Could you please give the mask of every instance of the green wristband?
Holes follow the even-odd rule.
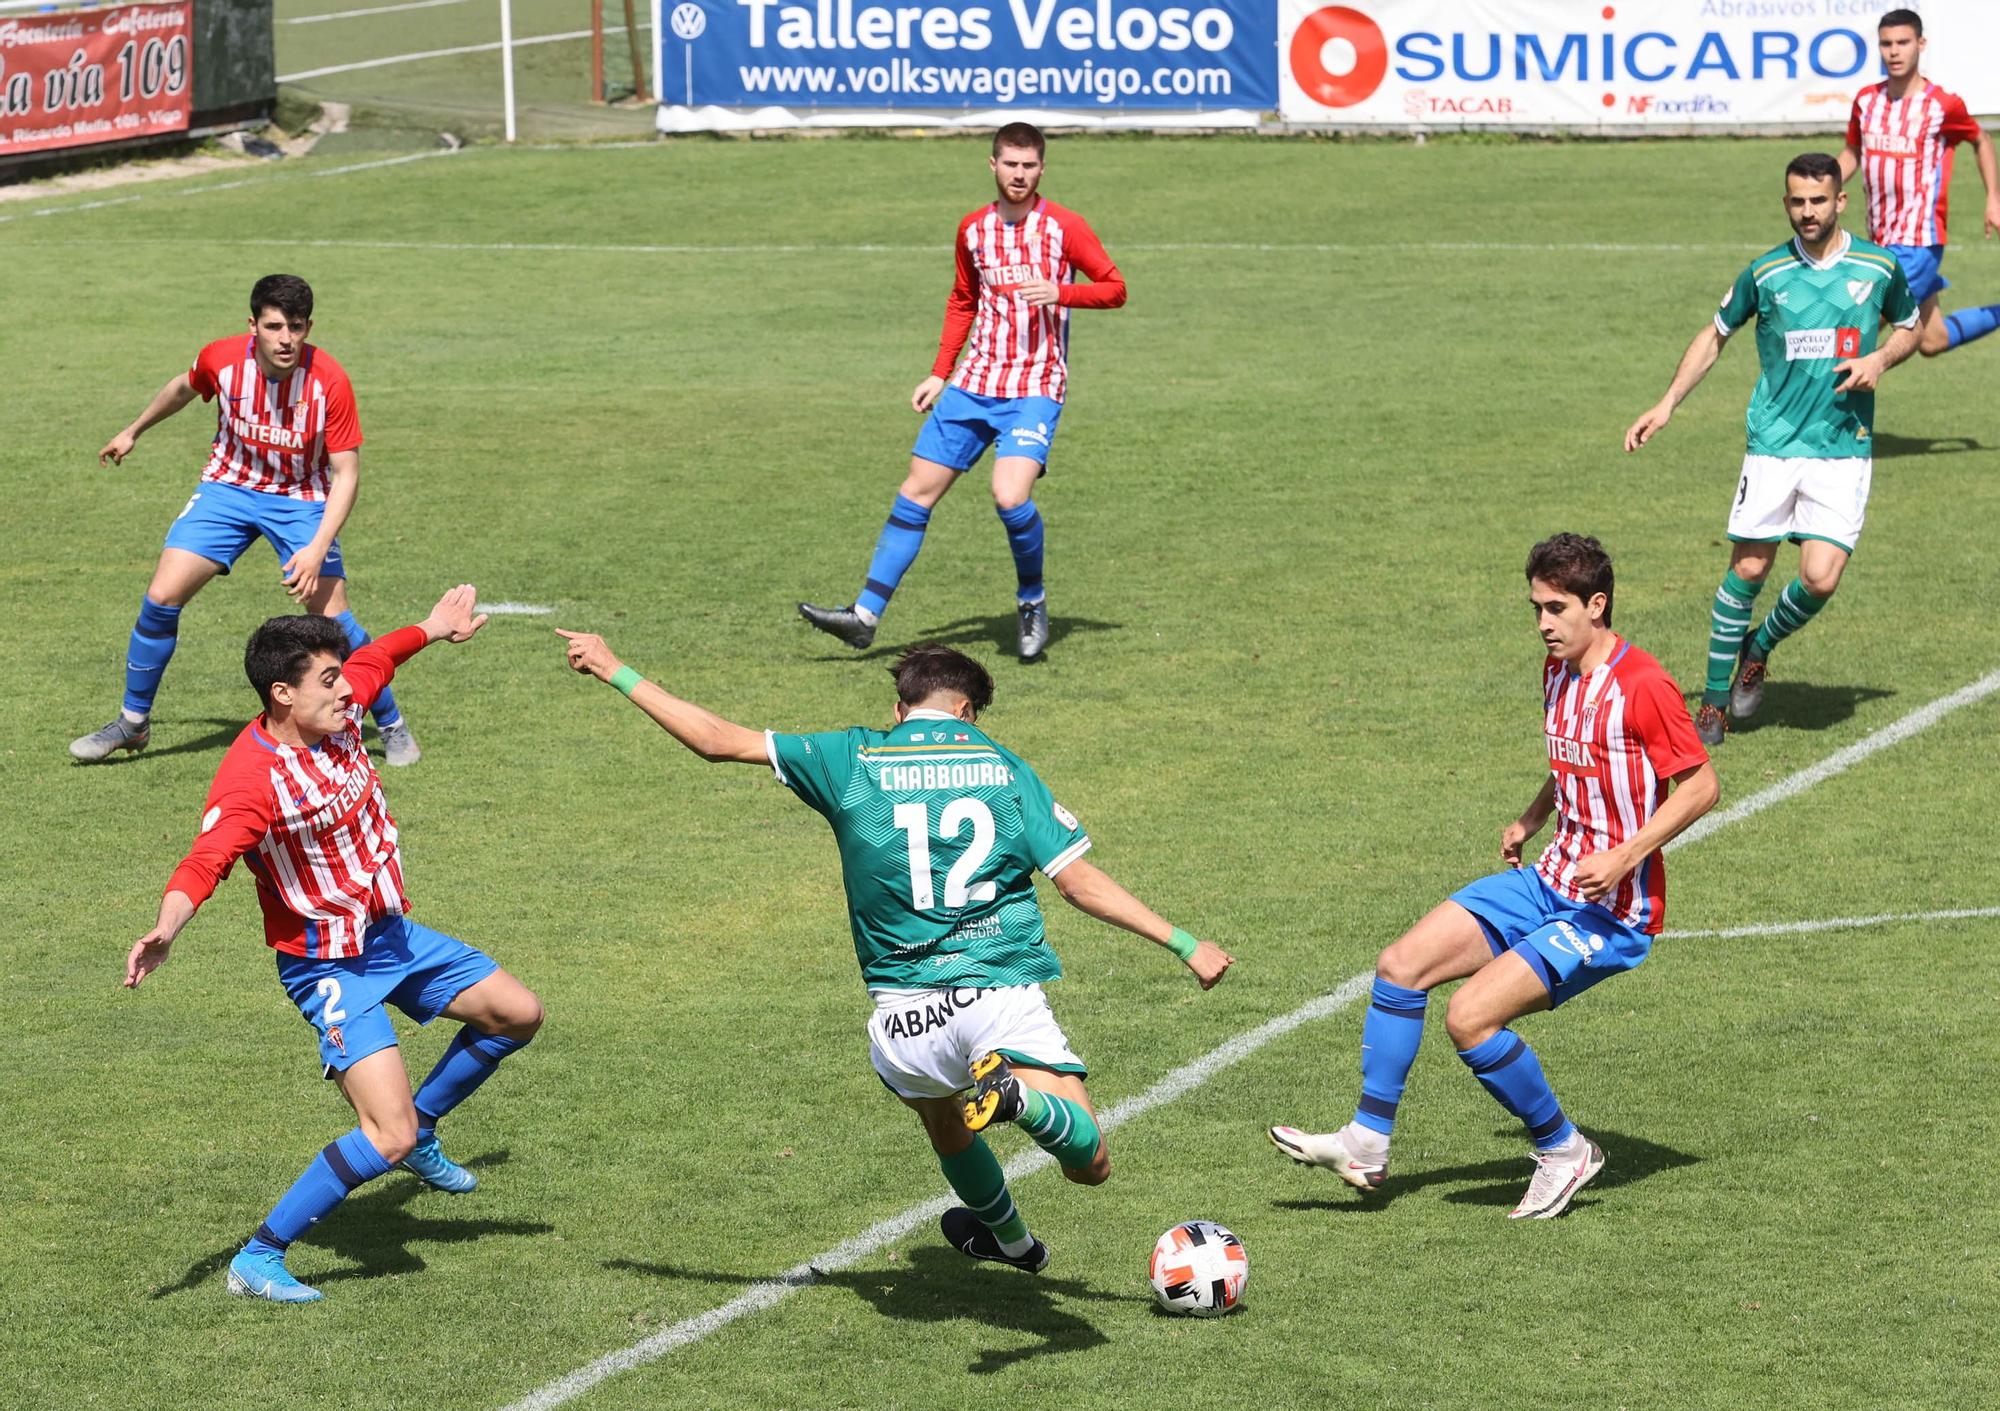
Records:
[[[608,683],[629,699],[636,688],[644,679],[641,674],[629,665],[624,665],[610,678]]]
[[[1174,927],[1166,945],[1183,963],[1189,961],[1197,950],[1199,943],[1195,937],[1179,927]]]

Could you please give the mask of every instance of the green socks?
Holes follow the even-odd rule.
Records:
[[[1709,655],[1703,698],[1705,703],[1721,707],[1727,707],[1731,683],[1742,643],[1749,631],[1754,601],[1763,584],[1744,581],[1731,570],[1727,572],[1716,594],[1712,609]]]
[[[1752,641],[1751,653],[1760,659],[1768,657],[1776,645],[1808,623],[1831,599],[1814,596],[1796,576],[1784,589],[1777,602],[1757,630]]]
[[[1100,1131],[1091,1113],[1080,1103],[1024,1085],[1020,1086],[1024,1099],[1024,1110],[1015,1123],[1064,1168],[1085,1169],[1094,1160],[1100,1140]]]
[[[979,1221],[989,1227],[1008,1254],[1019,1254],[1028,1249],[1031,1235],[1007,1188],[1003,1171],[990,1149],[980,1137],[976,1136],[964,1152],[949,1156],[939,1155],[940,1165],[951,1187]]]

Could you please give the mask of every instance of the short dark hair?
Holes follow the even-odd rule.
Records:
[[[1878,19],[1878,34],[1881,30],[1893,27],[1912,27],[1920,39],[1923,34],[1923,24],[1921,16],[1916,11],[1904,8],[1887,11]]]
[[[1038,156],[1045,155],[1046,139],[1038,127],[1025,122],[1013,122],[1003,126],[997,131],[993,140],[992,153],[996,158],[1003,146],[1019,149],[1030,148],[1036,152]]]
[[[1596,538],[1564,532],[1552,536],[1536,544],[1531,550],[1526,567],[1526,576],[1531,582],[1538,579],[1574,596],[1586,603],[1599,592],[1605,596],[1604,624],[1608,627],[1611,622],[1614,593],[1614,574],[1611,558]]]
[[[985,710],[992,700],[994,683],[990,673],[972,657],[940,643],[924,643],[909,648],[890,669],[900,701],[907,706],[915,706],[945,691],[961,695],[971,704],[976,714]]]
[[[1809,152],[1797,155],[1786,165],[1785,174],[1787,179],[1796,176],[1812,180],[1832,180],[1837,191],[1841,188],[1842,179],[1839,161],[1834,156],[1821,152]]]
[[[349,651],[345,629],[331,617],[315,614],[273,617],[254,630],[248,641],[245,653],[245,673],[268,711],[273,687],[278,681],[296,687],[302,682],[313,657],[329,653],[344,662]]]
[[[275,308],[292,320],[305,323],[311,319],[315,299],[310,286],[302,277],[286,274],[270,274],[259,279],[253,286],[250,296],[250,314],[254,320],[267,308]]]

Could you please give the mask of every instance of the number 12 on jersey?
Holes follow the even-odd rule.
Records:
[[[949,870],[944,881],[944,908],[956,911],[971,902],[989,902],[995,897],[995,884],[991,879],[969,886],[970,879],[986,861],[992,850],[995,836],[994,819],[988,806],[977,798],[963,797],[946,804],[938,818],[939,839],[957,839],[969,821],[972,827],[972,840]],[[893,824],[907,835],[912,902],[917,910],[928,911],[936,908],[930,852],[929,808],[926,802],[912,801],[894,805]]]

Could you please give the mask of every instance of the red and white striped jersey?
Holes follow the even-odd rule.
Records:
[[[1565,662],[1549,657],[1544,668],[1546,749],[1556,786],[1557,830],[1535,866],[1550,888],[1575,901],[1584,901],[1575,879],[1576,865],[1588,855],[1621,846],[1649,821],[1668,794],[1669,777],[1707,761],[1678,686],[1654,657],[1616,638],[1608,661],[1586,675],[1573,674]],[[1645,934],[1657,934],[1664,926],[1665,872],[1663,856],[1657,849],[1621,881],[1615,892],[1597,903]]]
[[[1898,100],[1890,98],[1886,81],[1864,87],[1853,102],[1845,142],[1861,154],[1860,169],[1866,183],[1869,239],[1884,245],[1931,246],[1947,244],[1946,213],[1955,144],[1978,138],[1980,131],[1961,98],[1923,79]]]
[[[327,498],[330,454],[358,448],[363,442],[351,385],[342,367],[326,351],[307,344],[293,373],[278,379],[266,378],[254,357],[255,336],[247,334],[214,341],[201,350],[188,373],[191,386],[206,401],[219,399],[217,433],[201,479],[311,501]]]
[[[344,674],[354,690],[345,728],[310,749],[287,745],[270,735],[261,716],[247,725],[228,749],[209,790],[199,834],[166,887],[185,893],[198,908],[241,857],[255,876],[268,945],[286,953],[320,960],[361,955],[371,922],[407,911],[398,833],[360,732],[364,711],[393,677],[397,666],[426,645],[421,627],[405,627],[355,651],[345,662]]]
[[[1066,392],[1068,315],[1072,308],[1119,308],[1126,300],[1123,278],[1084,218],[1067,209],[1040,199],[1017,223],[1002,220],[996,203],[973,212],[961,220],[956,239],[956,276],[947,307],[934,374],[975,395],[998,398],[1043,397],[1062,402]],[[1060,286],[1057,304],[1032,308],[1018,291],[1021,285],[1044,279]],[[953,366],[970,335],[970,350],[954,374]],[[1073,283],[1079,270],[1090,283]]]

